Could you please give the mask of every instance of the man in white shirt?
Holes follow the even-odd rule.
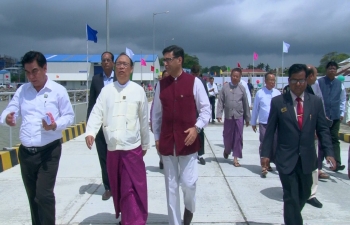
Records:
[[[269,72],[265,74],[265,86],[257,92],[255,96],[253,109],[252,112],[251,122],[253,131],[256,132],[257,130],[257,126],[256,121],[259,116],[259,134],[260,132],[259,139],[260,143],[259,150],[259,156],[261,152],[262,143],[264,138],[268,120],[268,118],[270,111],[270,106],[272,98],[281,94],[279,90],[275,89],[276,78],[273,73]],[[277,137],[275,137],[274,144],[274,149],[269,157],[271,162],[275,161],[274,160],[274,154],[276,149],[277,143]],[[262,177],[266,177],[267,171],[272,171],[271,165],[268,165],[267,169],[263,169],[262,173]]]
[[[184,196],[185,211],[184,214],[184,225],[190,225],[195,209],[196,200],[195,196],[196,190],[196,182],[198,177],[197,153],[200,148],[200,143],[198,135],[205,125],[206,126],[210,118],[210,106],[208,98],[202,83],[199,79],[183,71],[182,66],[184,58],[184,50],[177,46],[173,45],[163,49],[164,63],[165,67],[170,75],[158,83],[154,99],[154,106],[152,114],[152,125],[157,149],[162,156],[164,167],[164,172],[168,209],[169,225],[181,225],[181,220],[179,186],[181,185]]]
[[[214,82],[214,78],[212,77],[209,78],[209,83],[207,83],[207,86],[209,94],[209,101],[211,106],[212,112],[212,118],[211,122],[214,123],[215,123],[215,103],[216,97],[218,93],[217,85]]]
[[[251,95],[247,82],[242,79],[241,79],[239,83],[245,88],[245,90],[248,100],[249,107],[253,106],[252,105],[251,101],[252,99],[251,100]]]
[[[74,117],[74,112],[67,92],[65,88],[59,84],[49,79],[46,74],[47,70],[47,64],[46,59],[42,53],[33,51],[29,51],[23,57],[21,63],[24,68],[26,76],[29,82],[20,86],[7,107],[2,113],[1,118],[1,124],[5,123],[9,126],[16,126],[16,117],[21,116],[22,120],[20,131],[20,137],[21,143],[18,154],[23,182],[27,193],[31,212],[32,224],[37,225],[43,224],[51,225],[55,225],[55,200],[54,189],[62,148],[61,144],[62,132],[65,128],[73,123]]]
[[[129,79],[133,69],[133,61],[127,54],[121,53],[115,61],[117,81],[106,86],[102,89],[96,103],[93,108],[88,121],[86,131],[86,143],[89,149],[93,145],[94,139],[102,124],[103,131],[107,144],[107,169],[110,186],[110,190],[112,195],[117,219],[122,213],[121,224],[135,224],[142,225],[146,224],[148,215],[147,196],[147,185],[145,164],[143,158],[149,146],[148,104],[146,95],[142,87]]]

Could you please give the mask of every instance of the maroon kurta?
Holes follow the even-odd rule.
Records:
[[[197,152],[200,148],[200,142],[198,136],[192,145],[186,146],[184,141],[188,134],[183,132],[192,127],[194,127],[197,119],[197,111],[193,91],[195,77],[184,72],[175,80],[171,75],[165,78],[160,81],[160,100],[162,104],[162,120],[161,131],[159,141],[159,150],[160,154],[165,156],[174,155],[174,146],[175,144],[176,156],[187,155]]]

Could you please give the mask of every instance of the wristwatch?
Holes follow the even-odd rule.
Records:
[[[196,126],[195,126],[197,133],[200,133],[202,129],[203,128],[200,128]]]

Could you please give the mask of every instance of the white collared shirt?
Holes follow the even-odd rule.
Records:
[[[107,75],[106,76],[105,72],[103,72],[103,78],[104,86],[108,85],[109,84],[114,82],[114,71],[112,71],[110,76],[108,78]]]
[[[247,82],[241,79],[240,81],[240,85],[241,83],[245,89],[245,90],[247,97],[249,106],[250,108],[252,104],[251,103],[251,95]]]
[[[258,117],[259,117],[259,123],[262,124],[267,124],[270,111],[271,103],[272,98],[281,94],[277,89],[273,88],[270,90],[268,90],[265,85],[264,87],[257,92],[255,96],[253,110],[252,109],[251,125],[256,126],[256,122]]]
[[[198,114],[197,121],[193,126],[196,126],[200,128],[204,128],[208,123],[211,117],[211,110],[209,100],[206,93],[205,89],[201,80],[196,77],[193,87],[193,93],[196,106]],[[152,113],[152,125],[155,141],[159,140],[161,130],[162,120],[162,104],[159,97],[160,95],[160,82],[158,82],[154,98],[154,103]]]
[[[296,98],[299,96],[296,96],[291,90],[290,93],[293,101],[293,105],[296,117],[297,122],[298,120],[297,111],[297,107],[298,101],[297,103]],[[298,97],[300,97],[302,101],[301,102],[302,107],[303,107],[304,97],[304,92]]]
[[[9,113],[14,112],[16,116],[21,116],[22,120],[20,131],[20,140],[23,145],[27,147],[31,147],[33,146],[38,147],[43,146],[55,140],[62,138],[62,130],[73,123],[74,119],[74,112],[66,89],[61,85],[47,78],[47,83],[38,93],[31,83],[23,84],[16,92],[6,109],[2,112],[0,121],[2,124],[6,124],[6,117]],[[55,132],[51,130],[47,131],[43,128],[42,119],[46,114],[49,111],[53,116],[57,125]]]
[[[209,94],[209,96],[216,96],[218,93],[218,89],[216,84],[215,83],[211,84],[209,81],[207,84],[208,91],[212,89],[214,89],[214,91],[208,92]]]

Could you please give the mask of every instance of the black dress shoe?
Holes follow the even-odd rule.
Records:
[[[335,172],[344,170],[345,169],[345,165],[337,165],[337,167],[335,171]]]
[[[314,198],[308,199],[306,202],[311,205],[317,208],[322,208],[323,207],[322,203],[319,202],[315,196]]]
[[[205,165],[206,163],[205,159],[202,157],[199,158],[199,162],[201,165]]]
[[[164,167],[163,163],[160,161],[159,164],[159,169],[161,169],[161,171]]]
[[[102,200],[107,200],[111,197],[111,193],[110,190],[106,190],[102,196]]]
[[[190,225],[191,222],[193,217],[193,213],[185,208],[184,217],[184,225]]]

